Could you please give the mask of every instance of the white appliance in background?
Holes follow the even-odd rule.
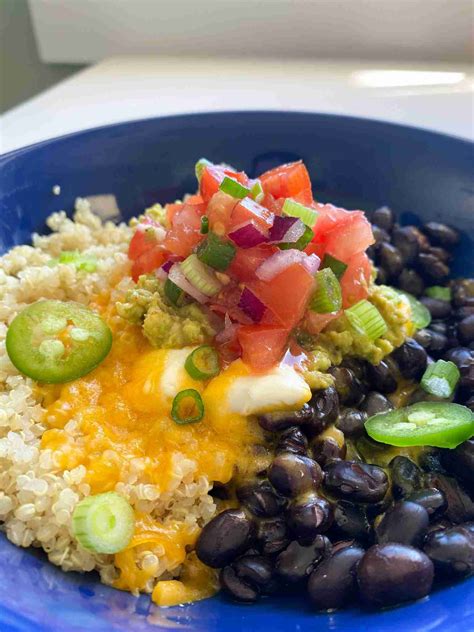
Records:
[[[109,56],[140,54],[220,56],[297,57],[314,58],[429,61],[470,63],[472,51],[473,4],[471,0],[28,0],[40,54],[43,61],[53,63],[93,63]]]

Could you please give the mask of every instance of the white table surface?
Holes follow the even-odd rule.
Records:
[[[188,112],[234,110],[299,110],[351,115],[412,125],[470,139],[474,139],[473,102],[474,75],[471,67],[456,65],[438,65],[356,62],[317,62],[305,60],[200,59],[146,56],[109,58],[77,74],[4,114],[0,119],[0,152],[5,152],[43,140],[79,130],[122,121]]]

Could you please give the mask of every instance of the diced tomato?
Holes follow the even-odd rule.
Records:
[[[311,181],[307,170],[302,161],[282,165],[259,176],[265,193],[269,193],[275,198],[280,198],[295,197],[304,192],[306,203],[312,202],[312,196],[309,198],[308,192],[311,193]]]
[[[228,228],[232,212],[238,202],[236,199],[221,191],[217,191],[210,199],[207,207],[206,214],[209,220],[209,226],[211,230],[221,235],[227,233]]]
[[[168,225],[171,225],[173,221],[174,216],[181,210],[183,209],[184,205],[183,203],[171,203],[165,205],[167,216]]]
[[[278,363],[281,359],[286,348],[289,332],[287,329],[278,327],[266,327],[255,325],[241,326],[238,331],[238,339],[242,348],[242,358],[244,362],[250,366],[256,371],[264,371],[269,369]]]
[[[301,319],[305,313],[306,307],[314,287],[314,278],[301,264],[293,264],[284,270],[269,282],[265,282],[257,280],[249,284],[250,289],[254,292],[284,327],[289,329],[295,326]],[[264,321],[268,322],[265,316]]]
[[[255,278],[256,269],[268,258],[278,250],[276,246],[262,245],[247,249],[237,249],[236,254],[228,271],[232,276],[242,282],[250,281]]]
[[[362,211],[347,211],[328,204],[316,206],[319,215],[314,228],[315,235],[314,241],[317,245],[317,252],[321,256],[327,253],[347,263],[350,257],[357,253],[365,251],[374,241],[370,224]]]
[[[144,251],[138,258],[133,261],[131,273],[133,279],[136,283],[140,275],[151,273],[163,264],[169,253],[161,246],[156,246],[151,249]]]
[[[136,230],[129,244],[128,255],[129,259],[134,260],[141,256],[145,252],[155,247],[158,243],[153,230],[147,230],[147,228],[152,229],[155,227],[160,227],[160,225],[149,217],[145,217],[138,228]]]
[[[230,220],[229,231],[241,225],[250,221],[253,221],[260,230],[267,230],[273,225],[273,213],[263,206],[249,198],[244,198],[235,205],[232,211]]]
[[[310,334],[315,335],[319,334],[331,321],[337,318],[341,315],[341,311],[332,313],[324,314],[320,314],[315,312],[309,311],[305,319],[305,328]]]
[[[222,181],[226,175],[237,180],[243,185],[247,185],[248,181],[247,175],[243,172],[238,172],[216,165],[212,165],[205,168],[202,173],[200,184],[200,193],[204,201],[209,201],[212,196],[217,192]]]
[[[343,308],[347,308],[361,300],[366,298],[368,294],[368,288],[371,276],[372,268],[371,264],[367,256],[364,252],[359,252],[351,257],[348,261],[348,267],[344,273],[340,281],[343,298]]]
[[[164,245],[171,253],[184,257],[188,256],[196,245],[204,238],[200,232],[201,224],[201,218],[206,209],[205,203],[199,204],[191,204],[185,203],[182,208],[175,213],[171,222],[171,227],[167,234]]]
[[[188,195],[185,200],[186,205],[187,204],[202,204],[204,201],[201,195],[197,194],[193,195]]]

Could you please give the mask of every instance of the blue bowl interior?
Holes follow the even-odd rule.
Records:
[[[403,223],[444,220],[463,232],[453,269],[455,276],[473,273],[474,214],[472,168],[474,163],[471,143],[421,130],[367,120],[316,114],[266,112],[231,113],[171,117],[115,125],[47,141],[0,157],[1,180],[0,203],[0,252],[20,243],[29,242],[32,231],[44,231],[46,217],[53,211],[72,209],[76,197],[114,193],[123,218],[135,215],[154,202],[171,201],[195,189],[194,164],[202,155],[216,162],[225,161],[255,175],[280,163],[302,158],[311,173],[316,199],[370,211],[383,204],[393,207]],[[0,535],[0,629],[6,632],[105,630],[222,630],[224,625],[229,632],[245,629],[255,632],[270,628],[287,632],[311,626],[321,631],[357,632],[370,628],[381,632],[388,630],[447,632],[463,627],[471,630],[474,611],[474,579],[437,590],[429,598],[404,607],[378,612],[356,609],[334,614],[315,614],[296,593],[284,601],[269,598],[252,607],[234,605],[220,596],[196,604],[160,610],[150,604],[148,596],[137,597],[102,586],[94,575],[65,574],[48,563],[38,551],[18,549]],[[62,186],[59,197],[51,192],[55,184]]]

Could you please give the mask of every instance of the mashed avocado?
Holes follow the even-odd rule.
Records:
[[[180,348],[188,346],[201,344],[210,340],[214,336],[215,332],[202,308],[197,304],[193,303],[179,307],[174,306],[164,297],[163,283],[151,275],[143,275],[139,280],[134,289],[127,291],[124,300],[116,304],[117,312],[121,317],[134,324],[142,324],[144,334],[153,346],[160,348]]]
[[[403,343],[405,339],[413,333],[413,326],[411,320],[411,309],[407,300],[385,285],[370,285],[368,300],[376,306],[387,324],[388,330],[380,339],[372,341],[355,330],[344,315],[334,321],[319,335],[313,336],[304,331],[304,326],[297,334],[298,341],[308,353],[309,359],[305,378],[312,389],[324,388],[332,383],[332,377],[325,373],[331,365],[339,365],[346,356],[362,358],[374,364],[378,364],[383,358]]]

